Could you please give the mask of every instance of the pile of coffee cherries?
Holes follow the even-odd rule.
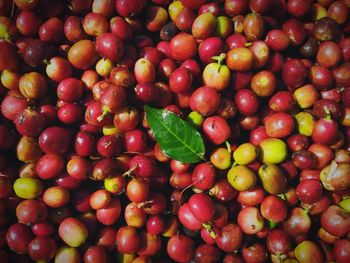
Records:
[[[112,263],[169,262],[225,263],[244,262],[305,263],[350,263],[350,0],[345,0],[0,0],[0,262]],[[144,105],[173,112],[199,131],[205,143],[206,151],[202,162],[189,164],[169,157],[154,138],[145,114]]]

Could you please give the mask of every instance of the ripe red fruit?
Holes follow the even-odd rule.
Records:
[[[140,237],[135,227],[125,226],[120,228],[117,232],[116,239],[116,247],[119,252],[124,254],[125,253],[129,254],[137,252],[139,248],[140,244]]]
[[[112,33],[104,33],[100,35],[96,38],[96,40],[95,45],[97,53],[101,56],[105,58],[107,58],[113,61],[117,61],[123,56],[124,52],[124,45],[121,39]]]
[[[190,107],[193,111],[197,111],[201,114],[205,116],[212,115],[219,108],[220,102],[220,96],[218,92],[214,89],[209,87],[204,86],[195,90],[192,94],[190,98]]]
[[[45,119],[43,115],[39,112],[29,108],[22,110],[22,112],[18,114],[14,121],[17,130],[21,135],[31,137],[35,137],[39,135],[41,133],[45,126]]]
[[[208,139],[213,143],[217,145],[224,143],[230,136],[231,135],[231,131],[226,119],[223,118],[219,116],[213,116],[206,118],[202,125],[203,130]]]
[[[211,220],[215,212],[215,207],[214,203],[210,197],[207,194],[203,193],[200,193],[192,195],[188,202],[190,210],[196,218],[197,219],[202,222],[207,222]]]
[[[244,115],[252,115],[257,112],[258,108],[259,108],[259,104],[257,96],[254,94],[252,90],[248,89],[241,89],[236,92],[236,93],[234,97],[234,101],[237,107],[238,111]]]
[[[206,190],[210,189],[215,181],[216,177],[216,173],[214,167],[208,163],[201,163],[197,165],[196,165],[192,173],[192,182],[196,188],[200,189],[201,190]]]
[[[313,139],[315,143],[320,143],[326,145],[330,145],[334,143],[337,138],[338,132],[338,124],[335,120],[327,119],[321,118],[323,119],[318,120],[316,123],[312,132],[312,139]]]
[[[46,261],[48,261],[53,258],[56,254],[57,248],[57,244],[55,240],[53,238],[49,237],[35,237],[28,245],[28,253],[31,259],[37,261],[41,260]]]
[[[193,214],[188,203],[185,203],[179,208],[178,215],[179,220],[181,223],[183,225],[188,229],[190,230],[197,231],[201,229],[202,228],[202,224]]]
[[[176,69],[176,70],[172,72],[169,78],[169,86],[171,90],[175,93],[183,93],[187,91],[191,88],[192,80],[192,73],[187,68],[181,67]]]
[[[194,241],[188,237],[184,235],[179,234],[175,234],[168,240],[167,247],[167,252],[171,259],[172,259],[178,262],[187,262],[191,260],[193,258],[194,254]]]
[[[28,245],[33,238],[33,235],[30,229],[30,227],[20,223],[15,223],[8,228],[6,235],[6,241],[9,248],[19,254],[24,254],[28,252]]]
[[[216,238],[216,243],[218,247],[222,250],[226,252],[229,252],[234,251],[240,248],[241,244],[242,244],[243,234],[240,228],[237,224],[230,223],[223,227],[219,232]]]
[[[280,113],[274,113],[266,117],[265,122],[265,127],[267,136],[275,138],[283,138],[289,136],[293,131],[295,126],[294,121],[291,115],[283,112],[278,112]]]
[[[170,53],[171,57],[175,60],[182,61],[193,58],[196,54],[197,50],[197,44],[195,39],[191,34],[185,33],[179,33],[171,39],[170,44]]]
[[[285,84],[289,87],[293,89],[295,89],[301,86],[304,82],[307,76],[307,69],[302,61],[298,59],[291,59],[286,61],[283,65],[282,70],[282,77]]]

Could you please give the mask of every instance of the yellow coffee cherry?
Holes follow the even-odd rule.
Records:
[[[244,165],[248,164],[252,162],[257,158],[258,154],[258,148],[254,145],[250,143],[246,143],[242,144],[234,151],[233,156],[234,159],[237,164]]]
[[[227,178],[232,187],[239,191],[245,191],[251,189],[256,185],[257,179],[256,174],[249,168],[245,166],[241,165],[236,165],[238,166],[233,166],[229,171],[227,175]]]
[[[210,160],[213,165],[214,166],[218,169],[223,170],[228,169],[231,165],[231,155],[227,148],[220,147],[220,148],[215,149],[212,153],[210,157]]]

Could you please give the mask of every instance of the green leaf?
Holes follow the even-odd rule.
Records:
[[[166,155],[173,159],[186,163],[195,163],[205,161],[204,155],[205,153],[205,146],[202,138],[199,132],[195,128],[172,112],[166,110],[158,109],[145,105],[144,107],[146,114],[146,118],[156,140]]]

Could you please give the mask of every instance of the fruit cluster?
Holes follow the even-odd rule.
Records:
[[[294,263],[350,263],[350,0],[342,0],[77,0],[0,0],[0,262],[9,262],[106,263],[111,262],[138,263],[142,262],[253,263],[265,262]],[[175,139],[184,145],[188,155],[197,154],[201,159],[200,163],[179,161],[184,156],[171,157],[158,138],[144,110],[151,107],[187,121],[205,143],[205,152],[199,156],[187,142],[195,139],[173,127],[162,126],[177,133]],[[168,140],[167,147],[174,147]]]

